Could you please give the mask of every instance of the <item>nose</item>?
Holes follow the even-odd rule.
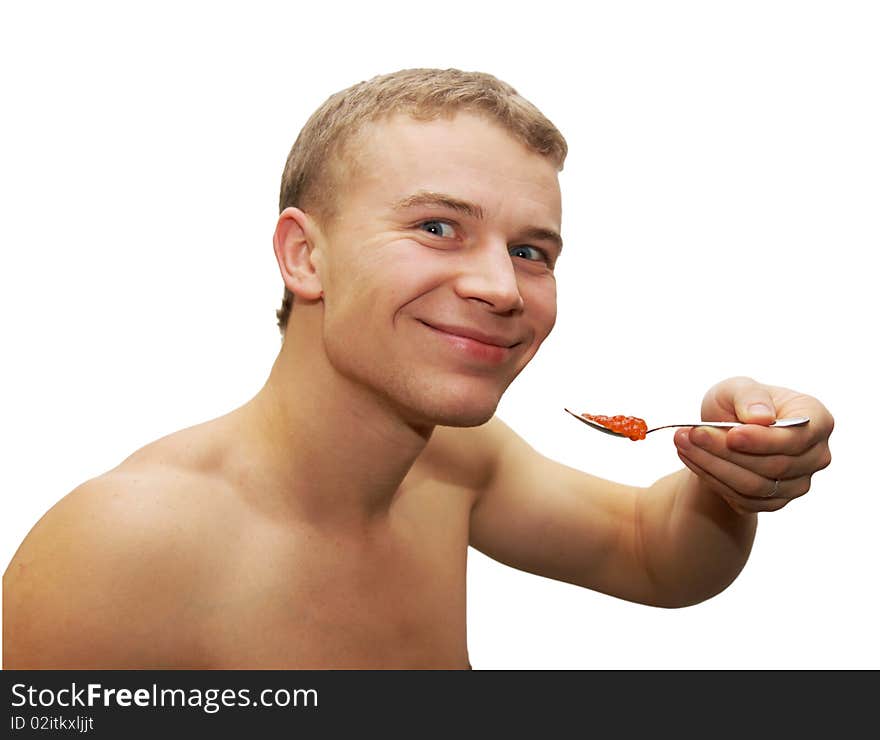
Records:
[[[498,313],[522,312],[524,303],[519,287],[515,267],[506,244],[492,241],[484,243],[465,252],[463,256],[463,268],[457,278],[455,285],[456,293],[462,298],[478,300],[488,304]]]

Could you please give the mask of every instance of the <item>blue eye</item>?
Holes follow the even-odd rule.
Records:
[[[549,257],[545,251],[535,247],[528,245],[522,245],[511,248],[511,253],[520,250],[531,250],[538,255],[536,259],[531,259],[528,261],[545,260],[549,265],[550,261]]]
[[[453,236],[451,223],[440,220],[430,220],[420,223],[418,228],[429,227],[427,230],[434,229],[429,232],[437,236]],[[442,226],[445,226],[449,228],[449,233],[444,235]]]

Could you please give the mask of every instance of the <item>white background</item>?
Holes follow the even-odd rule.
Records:
[[[734,585],[712,600],[680,611],[642,606],[506,568],[471,549],[468,596],[470,654],[474,668],[879,668],[876,523],[880,512],[876,467],[876,338],[880,184],[877,12],[869,2],[544,2],[198,4],[40,3],[5,4],[0,26],[2,85],[0,208],[2,343],[2,557],[4,569],[28,530],[60,497],[153,439],[224,413],[252,396],[262,384],[280,345],[274,316],[283,291],[271,247],[281,170],[289,149],[309,114],[332,93],[363,79],[405,67],[452,67],[493,72],[537,105],[565,134],[571,150],[562,176],[565,253],[558,264],[559,318],[556,329],[501,402],[498,414],[542,453],[602,477],[644,486],[680,467],[669,430],[636,445],[587,430],[562,411],[563,406],[642,416],[654,424],[696,420],[704,392],[722,378],[742,374],[816,395],[834,414],[833,465],[815,476],[810,494],[778,512],[761,514],[752,558]]]

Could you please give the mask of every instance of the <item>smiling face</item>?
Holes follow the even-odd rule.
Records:
[[[490,420],[504,391],[534,355],[556,322],[556,286],[553,268],[560,251],[561,200],[556,169],[549,160],[530,151],[497,124],[474,114],[458,113],[454,118],[423,122],[401,115],[365,128],[357,176],[341,197],[339,212],[317,261],[323,295],[323,341],[328,360],[343,376],[373,388],[412,422],[450,426],[475,426]],[[494,346],[439,330],[463,330],[506,347]]]

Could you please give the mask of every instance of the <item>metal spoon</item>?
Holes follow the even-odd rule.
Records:
[[[730,428],[745,425],[741,422],[725,421],[701,421],[699,422],[684,424],[673,424],[656,427],[647,430],[646,434],[661,429],[676,427],[685,427],[708,426],[724,428]],[[628,437],[624,434],[614,431],[565,408],[564,410],[580,421],[599,431],[601,431],[614,436],[626,438]],[[767,426],[782,427],[803,425],[810,421],[808,417],[792,417],[784,419],[778,419]]]

